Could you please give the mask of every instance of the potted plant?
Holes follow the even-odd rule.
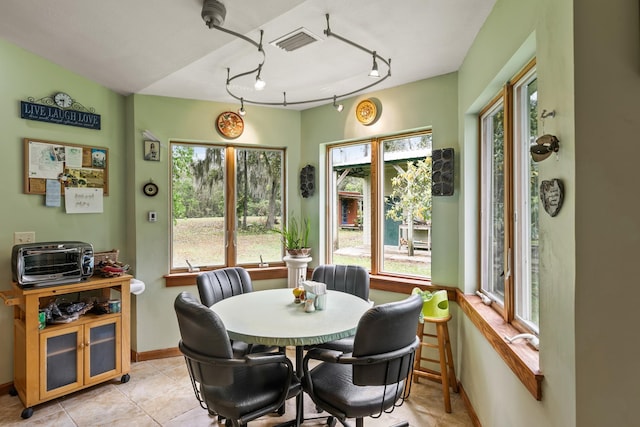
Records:
[[[301,222],[293,216],[291,216],[287,223],[283,225],[281,229],[274,229],[274,231],[280,234],[285,248],[290,256],[295,257],[305,257],[309,255],[311,250],[308,244],[308,238],[310,231],[310,222],[308,218],[304,218]]]

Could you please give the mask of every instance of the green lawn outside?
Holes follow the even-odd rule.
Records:
[[[194,266],[207,266],[224,265],[224,219],[219,217],[212,218],[198,218],[177,220],[173,230],[173,250],[174,268],[187,267],[186,259]],[[246,232],[239,231],[237,237],[239,263],[259,263],[261,254],[264,262],[279,262],[283,259],[280,236],[274,232],[259,233],[254,231]],[[394,259],[386,258],[385,263],[385,271],[406,274],[431,277],[431,262],[416,262],[409,259]],[[362,247],[362,230],[340,230],[339,235],[340,248],[357,248]],[[341,264],[360,265],[370,270],[370,256],[360,255],[333,254],[333,264]],[[260,217],[250,217],[247,224],[258,224],[265,219]],[[361,254],[369,251],[362,249]]]

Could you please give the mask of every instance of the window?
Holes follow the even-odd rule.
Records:
[[[172,160],[172,240],[171,261],[172,271],[190,267],[215,267],[235,265],[256,265],[261,262],[281,262],[283,253],[279,235],[271,230],[282,219],[284,206],[283,198],[284,178],[283,170],[284,160],[284,149],[261,149],[219,145],[209,145],[175,142],[171,144]]]
[[[374,274],[413,276],[427,278],[431,276],[431,163],[432,137],[430,131],[420,133],[400,135],[346,144],[328,146],[328,164],[329,190],[327,196],[327,262],[339,264],[355,264],[364,266]]]
[[[538,170],[529,153],[529,148],[535,141],[537,134],[537,81],[533,61],[510,83],[505,86],[501,94],[485,107],[480,117],[481,189],[481,239],[480,255],[481,291],[492,300],[492,304],[502,315],[505,321],[512,323],[519,329],[537,333],[539,324],[538,231]]]

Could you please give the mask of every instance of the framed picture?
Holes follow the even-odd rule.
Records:
[[[160,142],[156,141],[146,140],[144,142],[144,160],[153,161],[160,161]]]

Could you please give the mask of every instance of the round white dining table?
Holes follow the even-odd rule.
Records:
[[[261,344],[281,347],[296,346],[296,375],[300,378],[302,374],[302,363],[304,346],[323,343],[354,335],[361,316],[371,307],[371,303],[351,294],[338,291],[327,291],[325,309],[308,312],[304,311],[304,303],[295,304],[292,289],[286,288],[250,292],[223,299],[210,307],[222,320],[231,339],[254,344]],[[299,426],[305,419],[301,392],[296,398],[296,419],[282,424],[282,426]]]
[[[323,343],[354,335],[360,318],[371,306],[369,302],[351,294],[338,291],[328,291],[324,310],[305,312],[303,303],[295,304],[291,288],[250,292],[223,299],[210,307],[222,320],[231,339],[244,341],[250,343],[277,346],[303,346]]]

